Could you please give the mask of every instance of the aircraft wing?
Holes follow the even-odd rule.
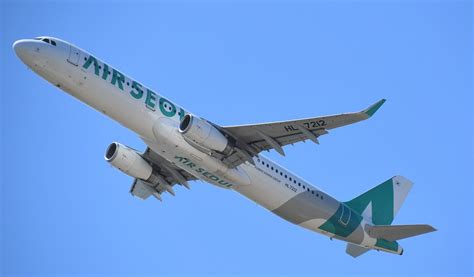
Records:
[[[141,155],[145,160],[149,162],[162,179],[162,181],[157,184],[151,184],[139,179],[135,179],[129,192],[134,196],[144,200],[152,195],[156,198],[161,201],[161,194],[164,192],[168,192],[173,195],[175,194],[172,187],[177,184],[182,185],[189,189],[188,181],[197,180],[197,178],[172,164],[149,148],[147,148],[145,152]]]
[[[232,137],[236,140],[236,146],[234,152],[223,159],[223,162],[232,167],[236,166],[246,161],[253,163],[252,157],[265,150],[274,149],[282,155],[284,155],[283,146],[306,140],[311,140],[319,145],[319,136],[327,134],[329,130],[358,122],[369,118],[384,104],[385,100],[384,98],[363,111],[343,114],[279,122],[225,127],[220,127],[221,131]]]

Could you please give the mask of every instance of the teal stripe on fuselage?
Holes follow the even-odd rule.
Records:
[[[324,224],[319,227],[319,229],[329,232],[338,236],[346,238],[351,234],[359,227],[362,220],[362,216],[357,213],[349,207],[341,203],[338,208],[335,214],[328,219]],[[344,216],[342,215],[344,210]]]

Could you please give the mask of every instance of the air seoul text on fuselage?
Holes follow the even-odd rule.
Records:
[[[125,86],[131,87],[129,93],[134,100],[142,100],[147,108],[155,111],[157,105],[162,114],[168,117],[173,117],[178,113],[180,120],[184,117],[185,111],[181,108],[179,108],[179,112],[174,104],[165,98],[162,97],[134,80],[126,81],[125,75],[105,63],[99,64],[98,60],[90,54],[88,58],[84,58],[85,62],[81,67],[86,70],[93,64],[94,74],[106,81],[108,81],[110,75],[111,76],[109,81],[112,85],[117,86],[120,90],[124,91],[126,90]]]

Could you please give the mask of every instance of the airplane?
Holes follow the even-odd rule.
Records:
[[[79,47],[58,38],[44,36],[31,39],[22,39],[14,42],[13,48],[17,55],[29,68],[55,86],[120,123],[137,134],[148,146],[143,153],[117,142],[111,143],[106,150],[104,159],[114,167],[133,178],[130,194],[144,200],[152,196],[161,201],[165,192],[175,196],[174,186],[179,185],[189,189],[189,181],[200,180],[227,189],[233,190],[254,201],[278,216],[292,223],[335,239],[347,242],[346,253],[356,258],[372,249],[389,253],[403,255],[403,249],[396,241],[437,230],[426,224],[410,225],[391,225],[412,186],[412,182],[401,176],[395,176],[349,201],[341,202],[320,189],[262,155],[260,152],[274,150],[284,156],[284,146],[309,140],[319,145],[319,137],[333,129],[365,120],[373,116],[384,103],[384,98],[363,111],[326,116],[277,122],[234,126],[221,126],[192,113]]]

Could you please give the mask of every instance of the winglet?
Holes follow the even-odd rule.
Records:
[[[363,113],[364,113],[369,117],[373,116],[381,106],[385,103],[386,99],[383,99],[379,101],[363,111]]]

